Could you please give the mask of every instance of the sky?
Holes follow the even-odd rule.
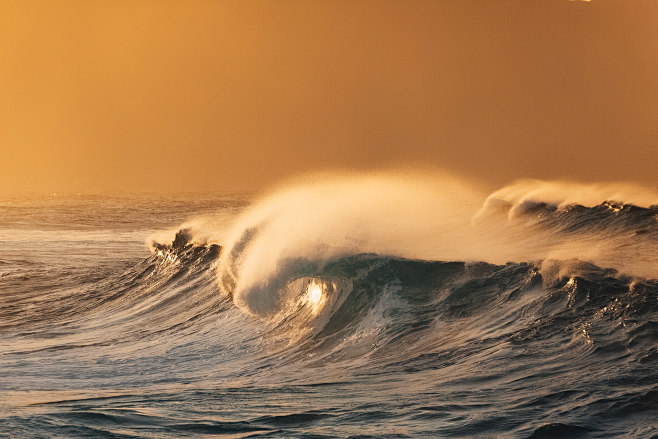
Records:
[[[1,0],[0,5],[0,191],[164,191],[258,190],[284,178],[309,171],[366,170],[403,166],[438,167],[494,186],[519,178],[568,178],[583,181],[626,180],[657,187],[658,172],[658,1],[652,0],[445,0],[294,0],[182,1],[113,0]]]

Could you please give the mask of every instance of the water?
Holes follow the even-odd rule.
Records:
[[[584,197],[558,200],[531,185],[512,187],[488,197],[450,179],[345,176],[283,187],[263,197],[224,193],[166,196],[2,196],[0,208],[0,436],[7,437],[531,437],[657,437],[658,433],[658,208],[629,195],[636,205],[608,199],[597,186],[598,203]],[[584,187],[562,186],[560,192],[582,193]]]

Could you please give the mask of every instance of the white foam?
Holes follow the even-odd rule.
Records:
[[[481,221],[472,221],[475,213],[499,199],[513,208],[529,200],[562,206],[572,203],[594,205],[610,199],[645,205],[653,204],[652,191],[632,185],[588,185],[557,182],[523,181],[494,192],[488,197],[469,183],[448,174],[409,171],[367,174],[311,175],[281,185],[258,200],[240,216],[223,236],[224,248],[218,269],[219,285],[233,294],[236,304],[256,314],[273,313],[280,306],[278,295],[303,260],[319,264],[343,256],[362,253],[373,253],[414,259],[456,261],[481,261],[496,263],[575,258],[621,269],[632,274],[647,276],[654,273],[657,267],[655,254],[640,256],[617,238],[584,233],[580,236],[563,237],[552,231],[542,231],[500,216]]]

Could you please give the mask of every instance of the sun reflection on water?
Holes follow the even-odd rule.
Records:
[[[324,303],[326,299],[325,292],[325,286],[323,282],[316,279],[311,279],[307,285],[306,290],[305,299],[306,305],[310,307],[313,313],[317,313],[320,309]]]

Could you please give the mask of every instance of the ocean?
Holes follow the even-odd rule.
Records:
[[[640,188],[527,181],[487,194],[452,178],[402,175],[340,176],[283,184],[264,194],[227,193],[90,195],[86,194],[0,195],[0,438],[175,438],[186,437],[359,438],[474,437],[563,438],[658,438],[658,210],[649,191]]]

